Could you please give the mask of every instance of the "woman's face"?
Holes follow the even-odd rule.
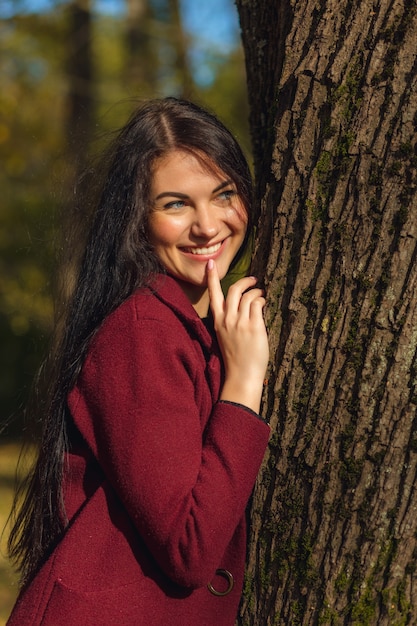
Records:
[[[247,225],[247,215],[233,182],[219,169],[212,163],[208,169],[192,154],[176,150],[157,160],[154,167],[151,191],[151,211],[149,221],[149,237],[158,257],[168,272],[178,280],[193,304],[197,303],[206,292],[206,266],[209,259],[214,259],[221,279],[225,276],[232,261],[244,241]]]

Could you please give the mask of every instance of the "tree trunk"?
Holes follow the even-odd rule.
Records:
[[[168,3],[170,14],[170,20],[172,28],[172,41],[175,52],[176,60],[175,66],[178,88],[180,97],[187,98],[192,97],[195,88],[188,57],[188,46],[187,35],[184,29],[182,20],[179,0],[169,0]]]
[[[151,95],[155,92],[157,85],[157,69],[158,63],[155,52],[154,37],[152,31],[153,15],[149,0],[126,0],[126,5],[127,9],[126,16],[126,61],[125,65],[126,75],[126,82],[131,93],[143,95]]]
[[[247,578],[239,625],[417,625],[416,572],[417,538],[417,388],[417,198],[417,85],[416,73],[417,4],[410,0],[237,0],[247,66],[251,121],[260,216],[253,270],[265,280],[268,301],[267,316],[271,342],[271,364],[263,400],[263,413],[270,417],[273,434],[262,474],[254,492]]]
[[[65,117],[66,161],[66,181],[67,189],[60,215],[60,271],[53,276],[53,288],[56,304],[55,311],[56,319],[62,319],[67,307],[75,276],[74,272],[81,253],[85,234],[85,206],[80,206],[75,190],[87,190],[92,183],[87,170],[88,157],[92,133],[94,113],[94,80],[92,46],[92,20],[90,0],[72,0],[67,7],[67,61],[66,65],[67,77],[67,92]]]
[[[70,163],[76,180],[85,171],[93,121],[93,68],[91,42],[92,38],[92,20],[90,8],[90,0],[73,0],[69,5],[68,64],[67,132],[67,139],[69,150]]]

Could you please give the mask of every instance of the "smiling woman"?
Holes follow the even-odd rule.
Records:
[[[48,364],[49,388],[38,412],[44,427],[40,451],[10,538],[11,553],[20,563],[23,587],[8,624],[12,626],[57,626],[65,615],[65,626],[167,626],[233,626],[242,590],[246,545],[245,509],[268,441],[270,428],[258,415],[268,355],[268,342],[263,316],[265,301],[252,276],[238,280],[224,297],[219,283],[242,252],[250,232],[251,181],[248,166],[236,141],[218,119],[190,102],[169,98],[145,103],[132,116],[111,147],[103,189],[95,209],[87,244],[62,334]]]
[[[173,151],[155,163],[152,182],[152,211],[149,217],[149,236],[155,251],[168,273],[175,277],[181,285],[200,317],[206,317],[209,306],[206,265],[209,259],[215,259],[220,279],[224,278],[232,262],[242,245],[245,238],[248,219],[246,211],[238,195],[234,184],[213,162],[205,164],[203,154],[199,158],[192,154],[180,151]]]

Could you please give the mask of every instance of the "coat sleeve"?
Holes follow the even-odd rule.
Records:
[[[269,439],[269,427],[250,411],[228,403],[216,402],[207,408],[211,413],[203,432],[201,423],[201,373],[205,370],[196,360],[195,349],[184,328],[182,333],[159,320],[119,319],[117,324],[110,324],[99,337],[86,362],[76,387],[70,395],[69,404],[75,421],[119,496],[135,526],[159,565],[173,581],[186,587],[200,587],[210,581],[242,516],[255,481]]]

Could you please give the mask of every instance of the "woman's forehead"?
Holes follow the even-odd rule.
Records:
[[[173,164],[182,163],[184,167],[188,167],[191,169],[195,169],[215,177],[222,178],[226,177],[229,178],[230,176],[224,172],[218,163],[210,156],[203,151],[199,150],[184,148],[175,148],[156,158],[153,164],[152,171],[153,175],[157,169],[165,168]]]

